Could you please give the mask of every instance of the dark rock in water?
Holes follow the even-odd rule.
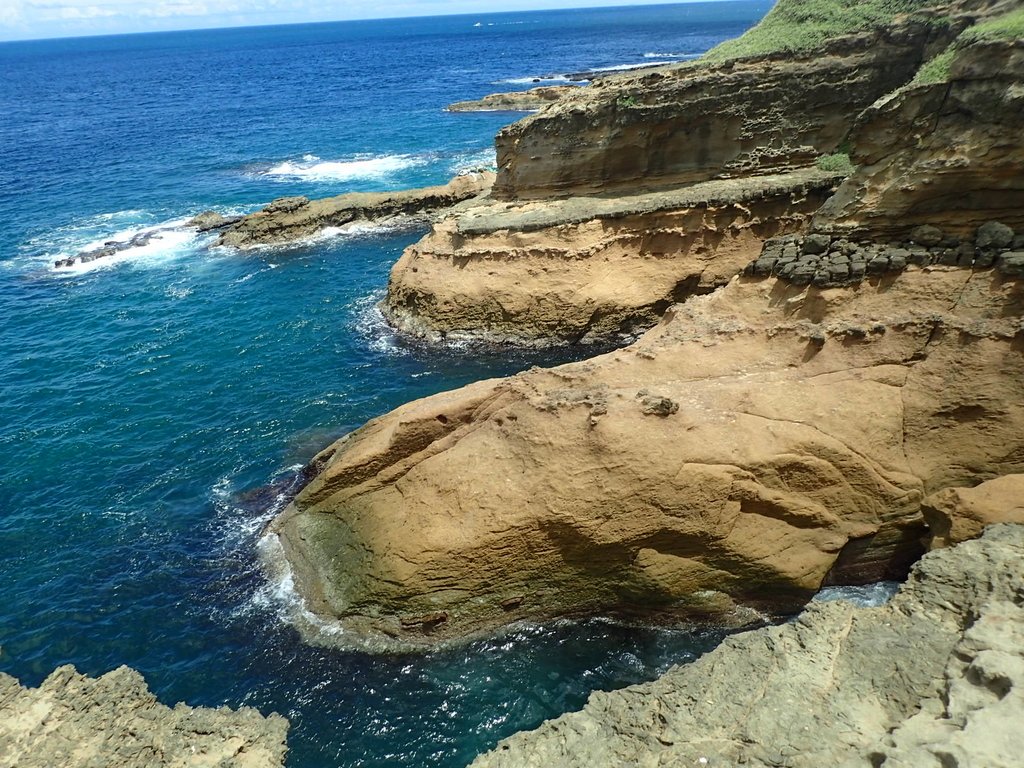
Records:
[[[56,260],[53,265],[57,268],[70,267],[77,263],[86,264],[114,255],[122,251],[132,248],[142,247],[149,244],[153,239],[157,239],[161,236],[155,231],[147,231],[137,233],[127,241],[107,241],[103,247],[88,251],[84,251],[72,257]]]
[[[1014,231],[1008,226],[999,222],[987,222],[978,228],[975,241],[977,247],[982,249],[989,248],[1005,248],[1010,246],[1014,239]]]
[[[942,242],[944,235],[942,231],[935,226],[927,225],[923,225],[917,227],[911,231],[910,236],[913,243],[927,247],[937,246]]]

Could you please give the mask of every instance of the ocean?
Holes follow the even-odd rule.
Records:
[[[287,195],[317,196],[438,184],[462,170],[494,164],[492,137],[515,114],[447,114],[447,103],[563,79],[567,73],[684,60],[753,25],[771,6],[766,0],[498,14],[0,43],[0,593],[0,669],[34,686],[61,663],[96,676],[124,663],[141,671],[162,702],[256,707],[291,719],[289,766],[463,766],[503,737],[582,706],[590,692],[647,680],[717,644],[720,633],[701,628],[637,629],[599,620],[516,627],[493,638],[427,654],[381,656],[304,642],[289,621],[291,595],[261,571],[256,550],[273,507],[258,489],[291,473],[333,439],[404,402],[476,380],[585,356],[592,351],[425,347],[392,334],[376,311],[390,266],[422,230],[369,228],[245,254],[217,249],[181,224],[204,209],[240,214]],[[154,227],[162,236],[117,256],[68,269],[53,268],[55,259]]]

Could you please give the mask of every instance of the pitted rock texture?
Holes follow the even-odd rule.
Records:
[[[908,271],[893,281],[850,288],[799,287],[773,280],[736,279],[725,288],[670,309],[662,323],[629,348],[583,362],[477,384],[408,404],[352,433],[319,456],[323,470],[272,525],[293,567],[296,585],[311,609],[359,635],[427,644],[522,619],[602,610],[727,618],[741,606],[793,611],[824,583],[861,583],[902,575],[924,549],[923,498],[944,488],[1024,470],[1024,285],[992,273]],[[409,620],[425,615],[438,619],[419,626]]]
[[[814,603],[792,623],[733,636],[693,664],[671,670],[659,680],[610,693],[596,692],[581,712],[566,715],[508,739],[473,763],[473,768],[621,767],[691,766],[769,768],[937,768],[960,767],[1009,768],[1020,765],[1024,691],[1024,527],[996,525],[980,539],[926,555],[888,606],[862,609],[844,601]]]
[[[219,238],[218,244],[239,248],[286,243],[315,234],[328,227],[341,227],[355,223],[381,223],[403,218],[431,216],[488,191],[494,179],[494,173],[482,172],[457,176],[446,185],[422,189],[380,193],[353,193],[312,201],[304,197],[279,198],[262,210],[244,217],[229,227]]]
[[[855,237],[903,240],[914,227],[931,224],[963,239],[992,219],[1024,232],[1024,145],[1020,140],[1020,127],[1024,122],[1024,41],[976,43],[956,53],[947,81],[903,87],[863,112],[851,130],[851,158],[858,168],[815,219],[814,228]],[[982,248],[1007,247],[1004,240],[984,238],[979,244]]]
[[[179,704],[172,709],[157,702],[140,674],[124,666],[95,679],[80,675],[70,666],[59,667],[36,689],[23,688],[9,675],[0,674],[0,768],[92,768],[96,766],[117,766],[121,768],[277,768],[284,765],[288,721],[276,714],[265,717],[247,706],[238,710],[194,708]]]
[[[1017,237],[1012,229],[998,222],[988,222],[979,228],[974,239],[961,242],[958,238],[944,235],[937,227],[923,226],[911,231],[911,240],[901,243],[858,242],[845,237],[834,237],[821,233],[804,236],[787,236],[766,241],[762,254],[744,268],[743,275],[750,277],[774,276],[798,286],[813,284],[820,287],[834,287],[858,284],[862,281],[901,272],[909,266],[924,268],[932,266],[959,267],[970,269],[996,269],[1003,277],[1012,279],[1024,277],[1024,252],[1010,250]],[[998,239],[993,239],[992,233],[998,233]]]
[[[675,191],[609,198],[579,198],[513,205],[481,200],[436,225],[427,237],[407,249],[392,270],[383,309],[390,322],[403,331],[434,340],[478,339],[523,344],[582,343],[630,339],[656,324],[667,307],[691,295],[705,293],[727,283],[760,250],[765,238],[801,229],[843,177],[813,168],[793,173],[705,183]]]

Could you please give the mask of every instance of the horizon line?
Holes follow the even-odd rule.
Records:
[[[613,4],[493,11],[489,10],[449,13],[416,14],[315,20],[311,21],[294,21],[216,26],[187,27],[119,32],[71,34],[42,37],[28,37],[0,38],[0,44],[44,42],[60,40],[79,40],[182,33],[187,32],[214,32],[218,31],[308,26],[347,23],[365,23],[396,20],[485,16],[496,16],[527,13],[550,13],[568,11],[609,10],[674,5],[720,4],[761,2],[774,4],[775,0],[646,0],[636,3],[624,3],[620,0],[616,0]]]

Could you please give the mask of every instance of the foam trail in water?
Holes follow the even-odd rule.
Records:
[[[897,582],[885,581],[862,586],[830,587],[822,589],[815,597],[815,601],[827,602],[840,600],[850,602],[860,607],[876,607],[886,604],[896,593],[901,585]]]
[[[427,161],[422,158],[409,155],[392,155],[336,161],[325,161],[313,155],[305,155],[301,161],[285,161],[263,171],[261,175],[285,181],[297,179],[319,181],[349,181],[365,179],[380,179],[423,164]]]

